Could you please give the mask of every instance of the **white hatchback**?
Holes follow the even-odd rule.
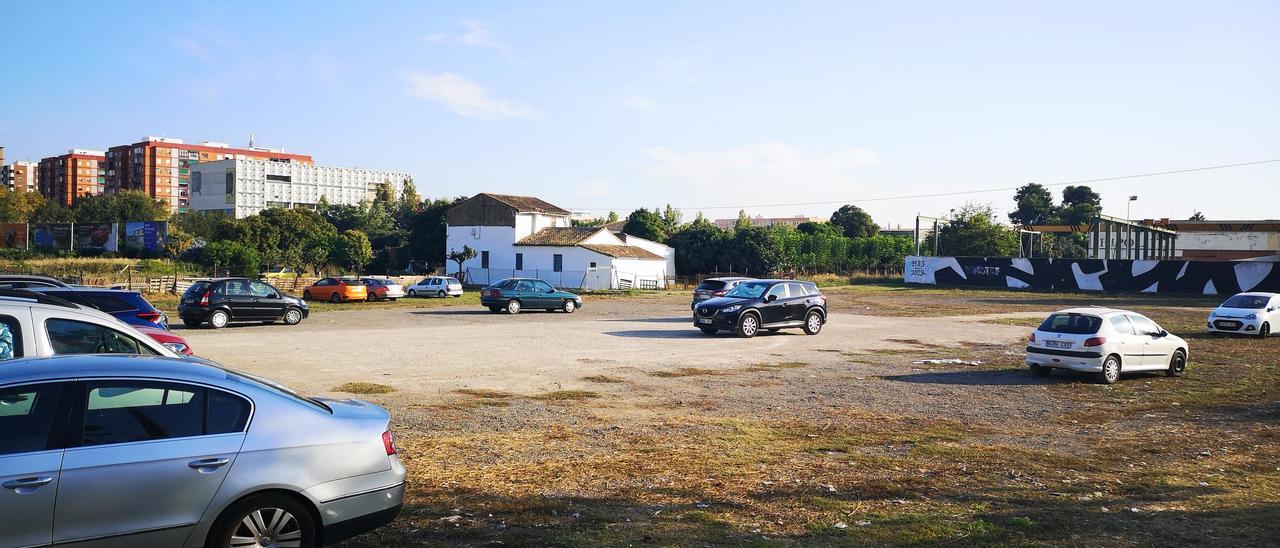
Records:
[[[1280,321],[1280,294],[1252,292],[1234,295],[1209,314],[1206,326],[1210,333],[1228,333],[1255,335],[1266,338]]]
[[[463,286],[456,278],[444,276],[429,276],[409,287],[407,293],[409,297],[444,297],[448,296],[459,297],[463,295]]]
[[[1169,333],[1150,319],[1130,311],[1102,308],[1074,308],[1053,313],[1030,335],[1025,364],[1037,375],[1048,375],[1054,368],[1096,373],[1099,381],[1108,384],[1116,382],[1122,372],[1163,371],[1170,376],[1180,376],[1185,369],[1188,359],[1188,346],[1185,340]]]

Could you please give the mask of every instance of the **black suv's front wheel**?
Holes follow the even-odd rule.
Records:
[[[803,328],[806,334],[811,335],[816,335],[821,331],[823,324],[823,319],[820,313],[816,311],[810,311],[806,316],[805,322]]]
[[[758,316],[754,313],[747,312],[740,315],[737,324],[736,331],[739,337],[748,338],[754,337],[759,332],[760,324]]]

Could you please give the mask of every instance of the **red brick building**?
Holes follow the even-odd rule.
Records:
[[[67,154],[42,159],[39,163],[38,172],[38,182],[41,193],[47,198],[69,207],[74,205],[81,196],[101,194],[105,188],[105,165],[106,157],[103,152],[83,149],[72,149]]]

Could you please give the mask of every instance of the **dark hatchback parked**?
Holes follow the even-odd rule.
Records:
[[[790,280],[753,280],[743,282],[721,297],[712,298],[698,304],[694,311],[693,322],[704,334],[714,334],[720,330],[734,331],[738,336],[747,338],[754,337],[761,329],[772,332],[783,328],[802,328],[806,334],[815,335],[820,332],[827,319],[826,300],[814,283]]]
[[[208,280],[199,280],[184,292],[178,308],[179,315],[187,328],[196,327],[206,322],[213,328],[221,328],[232,322],[247,322],[260,321],[266,323],[281,321],[289,325],[296,325],[309,315],[309,306],[303,299],[285,294],[273,286],[261,281],[244,278],[223,278]]]
[[[64,287],[30,287],[29,289],[100,310],[130,325],[168,330],[168,318],[148,301],[140,292],[120,289],[107,289],[84,286]]]
[[[580,296],[556,289],[546,282],[538,279],[509,278],[499,281],[483,288],[480,293],[481,304],[496,313],[505,311],[510,314],[516,314],[525,309],[544,309],[548,311],[561,310],[567,313],[572,313],[583,305]]]

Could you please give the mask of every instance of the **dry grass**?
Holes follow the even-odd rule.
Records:
[[[578,401],[599,398],[600,394],[591,391],[583,390],[559,390],[531,396],[532,399],[546,401]]]
[[[386,394],[396,391],[394,387],[381,384],[364,382],[350,382],[331,388],[335,392],[341,392],[357,394]]]
[[[604,375],[592,375],[581,378],[581,380],[588,382],[597,383],[613,384],[626,382],[621,378]]]
[[[664,378],[678,378],[700,376],[717,376],[727,374],[726,371],[701,368],[685,367],[674,370],[650,372],[649,375],[653,377]]]

